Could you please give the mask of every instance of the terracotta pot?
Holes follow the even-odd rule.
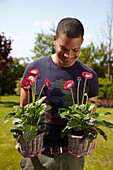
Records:
[[[24,157],[25,154],[25,157],[29,157],[29,155],[37,155],[41,154],[41,151],[42,153],[44,149],[43,144],[43,138],[45,133],[41,133],[37,135],[36,138],[30,141],[25,141],[22,136],[19,136],[17,140],[17,143],[21,153]]]
[[[95,130],[91,130],[93,131],[91,132],[86,136],[85,135],[77,136],[79,135],[68,134],[68,144],[69,142],[68,149],[69,153],[70,153],[78,157],[92,153],[93,149],[94,151],[95,145],[95,140],[97,136],[97,132]],[[92,135],[93,137],[93,138],[91,137]]]

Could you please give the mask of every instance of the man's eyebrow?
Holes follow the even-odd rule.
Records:
[[[77,50],[81,48],[79,47],[75,48],[71,50]],[[69,50],[67,48],[61,45],[60,44],[61,47],[66,49]]]

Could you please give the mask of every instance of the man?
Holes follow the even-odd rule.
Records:
[[[52,105],[52,110],[44,115],[47,120],[47,132],[44,141],[45,151],[41,155],[30,158],[23,158],[21,162],[21,166],[23,170],[83,170],[84,166],[84,157],[82,156],[78,158],[68,153],[68,142],[67,137],[61,138],[61,134],[62,128],[64,128],[66,124],[65,120],[61,119],[58,114],[58,109],[62,107],[67,107],[72,104],[70,97],[71,94],[65,90],[63,86],[64,82],[68,80],[72,80],[75,82],[74,93],[75,103],[77,100],[76,96],[77,92],[77,77],[80,77],[83,71],[89,72],[93,74],[93,78],[91,79],[89,85],[87,82],[86,91],[88,95],[88,100],[96,102],[98,94],[98,79],[96,73],[90,68],[78,60],[79,55],[81,46],[83,42],[84,28],[82,24],[78,19],[72,18],[64,18],[59,22],[56,30],[56,34],[54,37],[54,41],[56,49],[56,53],[50,56],[44,57],[34,61],[33,63],[29,64],[24,73],[24,78],[28,73],[28,68],[37,68],[41,76],[37,78],[36,85],[36,98],[38,98],[39,93],[43,84],[45,78],[48,78],[52,83],[52,87],[49,89],[43,91],[42,96],[47,96],[46,103]],[[22,107],[26,105],[28,101],[28,92],[21,87],[20,104]],[[79,103],[81,103],[82,99],[83,84],[83,80],[81,80],[80,100]],[[43,122],[43,118],[41,118],[42,124]]]

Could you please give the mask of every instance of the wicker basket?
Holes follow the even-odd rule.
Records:
[[[43,138],[45,133],[41,133],[39,134],[38,134],[36,138],[30,141],[25,141],[22,136],[19,136],[18,141],[17,139],[17,144],[19,148],[22,155],[24,156],[25,154],[25,157],[29,157],[30,154],[30,156],[33,155],[33,156],[41,154],[41,151],[42,153],[44,149],[43,144]]]
[[[84,135],[80,136],[76,136],[71,134],[68,134],[68,145],[69,143],[68,148],[68,152],[78,157],[85,155],[87,155],[91,153],[92,153],[93,149],[94,151],[95,145],[95,140],[97,136],[97,132],[95,131],[94,137],[92,140],[92,138],[88,136],[89,137],[84,137]],[[94,134],[94,131],[93,132]]]

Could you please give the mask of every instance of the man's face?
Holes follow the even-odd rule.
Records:
[[[64,34],[60,34],[57,38],[55,35],[54,40],[56,48],[56,59],[55,59],[57,64],[59,64],[59,65],[64,67],[68,67],[74,64],[78,57],[80,53],[80,48],[83,41],[83,38],[82,37],[74,38],[69,38]]]

